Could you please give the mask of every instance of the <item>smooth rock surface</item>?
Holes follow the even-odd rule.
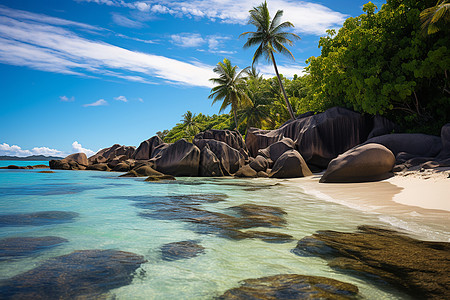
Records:
[[[269,177],[276,178],[294,178],[310,176],[313,174],[308,167],[302,156],[295,150],[288,150],[282,154],[274,164]]]
[[[381,180],[389,177],[395,163],[395,158],[392,152],[385,147],[379,144],[364,144],[364,145],[356,147],[340,155],[335,159],[331,161],[326,171],[323,175],[320,180],[321,183],[353,182],[365,182]]]
[[[255,279],[248,279],[243,281],[240,287],[231,289],[227,291],[217,299],[264,299],[266,300],[297,299],[359,299],[357,296],[359,291],[357,287],[351,284],[328,278],[315,276],[309,276],[293,274],[283,274]]]
[[[143,256],[127,252],[112,250],[82,250],[47,260],[42,265],[4,281],[0,284],[0,294],[2,299],[97,299],[105,293],[112,289],[127,285],[132,282],[134,272],[142,263],[146,262]]]
[[[199,171],[199,176],[204,177],[220,177],[224,175],[222,170],[220,161],[219,160],[214,153],[210,149],[208,144],[206,144],[201,150],[200,156]]]
[[[182,139],[170,145],[163,151],[151,160],[154,164],[154,168],[161,173],[176,176],[198,176],[199,172],[200,158],[200,149],[193,144]]]
[[[420,241],[391,230],[369,226],[360,226],[358,232],[350,233],[331,231],[320,231],[299,241],[298,245],[292,252],[298,255],[303,256],[316,255],[328,260],[330,266],[341,271],[352,271],[348,274],[363,276],[370,280],[383,280],[409,294],[415,299],[450,299],[449,281],[450,259],[450,244],[445,242],[434,242]]]
[[[199,244],[198,241],[183,241],[179,242],[164,244],[161,248],[162,259],[168,261],[193,258],[200,254],[204,253],[204,247]]]

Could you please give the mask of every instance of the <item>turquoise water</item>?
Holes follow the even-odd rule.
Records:
[[[78,214],[73,220],[48,224],[6,226],[0,227],[0,238],[57,236],[69,240],[63,244],[29,256],[0,261],[0,281],[37,267],[50,258],[70,253],[77,250],[108,249],[127,251],[144,256],[147,261],[138,269],[131,284],[111,290],[109,296],[118,299],[212,299],[228,289],[239,286],[241,280],[288,273],[329,277],[357,285],[364,299],[408,299],[405,295],[387,287],[376,286],[366,280],[342,274],[329,268],[325,260],[313,257],[299,257],[291,252],[298,240],[319,230],[355,231],[362,224],[386,226],[377,215],[363,213],[341,205],[328,202],[304,193],[300,187],[284,184],[283,180],[262,179],[202,178],[179,178],[175,182],[157,183],[145,182],[143,178],[119,178],[120,173],[112,173],[89,171],[66,171],[56,170],[53,174],[37,173],[41,170],[0,170],[0,211],[2,215],[52,211],[74,212]],[[214,232],[202,231],[194,224],[163,217],[155,217],[157,209],[164,208],[164,201],[186,198],[186,195],[207,195],[218,194],[223,201],[202,202],[195,207],[208,211],[230,214],[229,207],[244,204],[258,204],[278,207],[286,211],[286,226],[281,228],[251,228],[257,230],[289,234],[294,237],[293,241],[285,243],[268,243],[258,239],[230,239]],[[204,253],[192,258],[168,261],[162,259],[160,249],[163,244],[188,240],[198,241],[205,249]],[[147,207],[143,205],[147,199],[159,200],[158,205]],[[151,219],[146,213],[154,214]]]

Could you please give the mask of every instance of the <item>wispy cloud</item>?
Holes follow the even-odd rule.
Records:
[[[10,145],[6,143],[2,143],[4,144],[0,144],[0,155],[5,155],[22,157],[34,155],[38,155],[55,156],[63,157],[67,155],[61,151],[54,149],[53,149],[46,147],[34,147],[33,149],[29,150],[23,149],[20,147],[16,145]]]
[[[72,144],[72,153],[85,153],[88,157],[93,155],[97,152],[95,152],[89,149],[85,148],[83,148],[81,144],[77,141],[74,141]]]
[[[196,33],[183,33],[179,34],[174,34],[170,36],[171,40],[172,43],[178,46],[183,47],[198,47],[204,44],[205,44],[206,41],[202,38],[200,34]]]
[[[125,102],[128,102],[127,98],[124,96],[117,96],[119,97],[115,97],[114,100]]]
[[[140,22],[133,20],[130,19],[122,15],[117,13],[113,13],[112,16],[113,22],[120,26],[131,28],[140,28],[144,26],[144,24]]]
[[[198,33],[182,33],[178,34],[174,34],[170,36],[171,42],[176,45],[181,47],[188,48],[195,48],[200,47],[205,45],[207,46],[207,50],[199,48],[198,51],[205,52],[207,51],[211,53],[228,54],[234,54],[236,51],[222,50],[224,41],[230,39],[230,37],[217,35],[209,35],[204,37]]]
[[[70,97],[70,98],[64,95],[65,96],[61,96],[59,97],[62,102],[71,102],[75,101],[75,97],[71,96],[73,97]]]
[[[153,40],[146,40],[133,37],[130,37],[123,34],[118,33],[114,34],[119,37],[132,40],[145,43],[148,44],[158,44],[158,42]]]
[[[110,5],[139,9],[139,3],[147,3],[146,11],[156,14],[170,14],[178,17],[199,18],[207,18],[213,21],[236,24],[245,24],[248,19],[248,11],[261,3],[261,0],[244,0],[240,1],[224,0],[183,0],[179,1],[165,0],[140,1],[128,3],[123,1],[101,0],[83,0],[90,2],[104,3]],[[284,10],[284,18],[295,25],[294,31],[298,33],[305,34],[323,35],[327,29],[340,27],[347,16],[341,13],[335,11],[323,5],[307,1],[287,0],[271,0],[269,6],[272,16],[279,9]]]
[[[204,87],[210,87],[209,78],[213,77],[212,66],[195,62],[189,63],[162,56],[129,50],[103,42],[93,41],[82,37],[63,26],[83,26],[73,22],[42,16],[43,20],[49,19],[50,23],[40,22],[35,13],[31,16],[37,20],[29,21],[28,13],[8,8],[1,7],[0,14],[0,63],[29,67],[37,70],[82,76],[107,76],[145,83],[152,83],[156,78],[162,82]]]
[[[86,104],[83,105],[83,107],[101,106],[105,106],[109,104],[108,103],[107,101],[103,99],[100,99],[92,103]]]

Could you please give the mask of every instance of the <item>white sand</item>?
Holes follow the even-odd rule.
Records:
[[[380,220],[407,231],[414,235],[417,230],[417,236],[425,239],[450,240],[450,178],[448,178],[450,171],[446,170],[439,172],[429,170],[424,172],[416,171],[407,172],[379,182],[357,183],[319,183],[320,175],[316,175],[304,178],[288,179],[284,184],[293,185],[302,189],[307,193],[324,200],[337,203],[362,211],[378,215]],[[430,236],[424,229],[423,224],[426,228],[439,230],[442,234],[438,237]]]

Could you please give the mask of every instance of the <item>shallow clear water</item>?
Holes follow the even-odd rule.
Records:
[[[326,261],[316,257],[299,257],[291,252],[298,240],[319,230],[355,231],[358,225],[388,225],[380,220],[379,215],[368,214],[337,204],[325,201],[303,192],[300,186],[284,185],[282,180],[262,179],[233,179],[181,178],[171,183],[150,183],[141,178],[119,178],[120,173],[112,173],[89,171],[56,171],[52,174],[38,173],[40,170],[0,170],[0,214],[29,213],[43,211],[60,211],[77,212],[79,216],[68,222],[28,226],[0,226],[0,238],[56,236],[66,238],[68,242],[27,257],[0,261],[0,280],[6,279],[36,267],[49,258],[70,253],[75,250],[100,249],[112,249],[132,252],[144,256],[148,262],[140,266],[131,284],[110,291],[110,296],[119,299],[212,299],[228,289],[239,286],[239,280],[287,273],[330,277],[357,285],[364,299],[408,299],[405,295],[387,287],[376,286],[365,280],[337,272],[328,267]],[[214,203],[202,203],[197,207],[209,211],[230,214],[229,207],[249,203],[279,207],[286,211],[287,226],[280,228],[257,228],[252,230],[272,231],[293,235],[294,241],[286,243],[269,243],[256,239],[232,240],[213,234],[203,234],[191,224],[177,220],[169,220],[142,217],[142,213],[150,211],[139,206],[143,196],[157,196],[161,197],[219,193],[227,195],[226,200]],[[205,253],[189,259],[167,261],[162,259],[160,248],[164,244],[187,240],[197,240],[205,249]]]

